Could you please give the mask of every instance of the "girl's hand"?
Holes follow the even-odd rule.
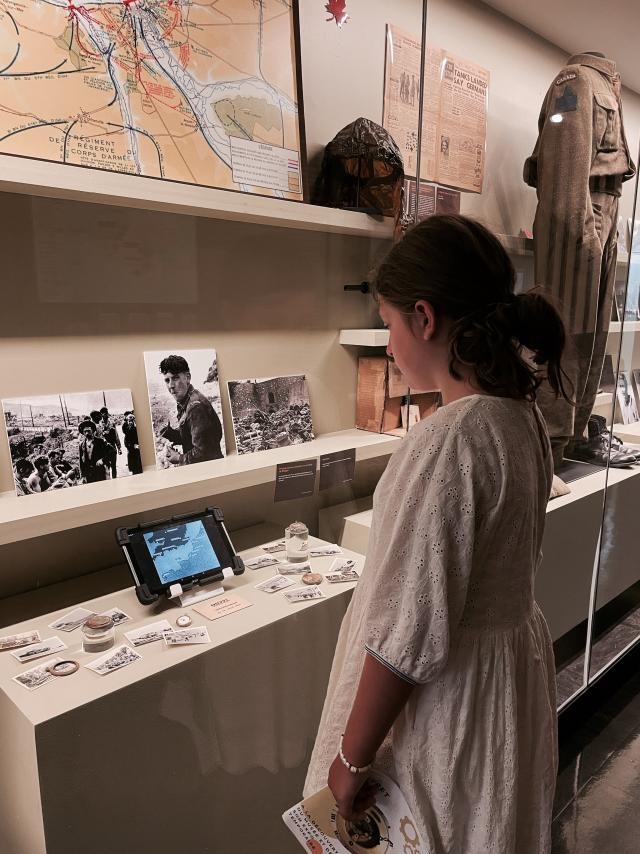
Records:
[[[342,762],[339,756],[336,756],[331,766],[328,777],[328,785],[334,797],[340,814],[344,819],[353,821],[361,818],[365,811],[374,804],[375,789],[371,782],[368,782],[367,774],[354,774],[349,771]]]

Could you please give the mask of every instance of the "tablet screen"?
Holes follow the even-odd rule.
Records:
[[[208,533],[202,521],[198,520],[178,524],[158,530],[143,533],[145,543],[159,579],[163,585],[172,584],[218,568],[222,565],[215,551]]]

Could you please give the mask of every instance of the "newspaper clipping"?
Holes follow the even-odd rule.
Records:
[[[419,98],[424,97],[420,179],[439,183],[462,190],[481,193],[483,185],[485,162],[489,72],[477,64],[454,55],[442,48],[428,45],[425,66],[425,93],[420,93],[420,40],[392,25],[387,25],[383,126],[390,132],[403,154],[406,175],[416,177]]]

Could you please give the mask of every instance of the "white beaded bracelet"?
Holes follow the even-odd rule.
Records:
[[[339,748],[339,756],[341,761],[346,768],[353,774],[365,773],[371,769],[373,763],[369,763],[368,765],[361,767],[356,766],[351,764],[346,758],[343,751],[343,742],[344,734],[342,734],[340,739]]]

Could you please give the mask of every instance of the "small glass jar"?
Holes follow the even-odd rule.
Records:
[[[109,649],[114,645],[115,639],[115,631],[113,619],[109,616],[93,615],[86,620],[82,626],[83,642],[83,651],[89,653],[95,653],[105,651]]]
[[[309,555],[309,531],[307,525],[301,522],[292,522],[285,530],[285,548],[287,561],[292,563],[307,562]]]

